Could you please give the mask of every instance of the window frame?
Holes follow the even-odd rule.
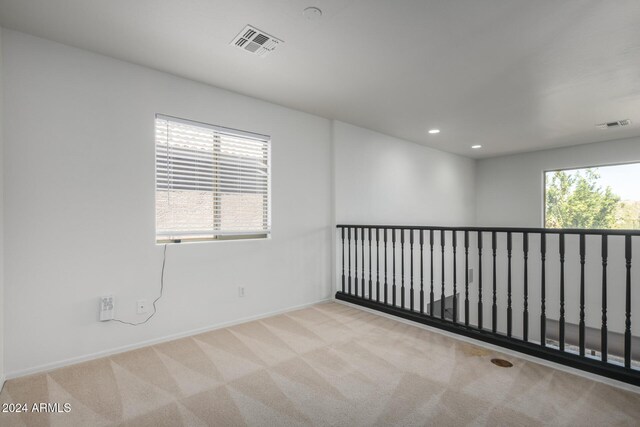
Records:
[[[160,245],[184,243],[225,242],[242,241],[252,241],[271,240],[273,231],[271,224],[272,210],[272,178],[271,171],[272,167],[271,163],[272,155],[271,148],[272,139],[270,135],[217,125],[199,121],[182,118],[161,113],[155,113],[153,122],[154,170],[154,209],[155,213],[154,230],[155,241],[156,245]],[[158,196],[157,177],[158,169],[156,149],[157,142],[156,137],[156,122],[158,119],[185,124],[185,125],[201,127],[228,134],[265,141],[267,148],[266,158],[267,160],[267,201],[265,207],[267,214],[268,231],[261,233],[245,233],[241,232],[233,233],[215,234],[210,237],[199,237],[184,239],[176,239],[168,238],[159,240],[157,218],[157,202]]]
[[[546,207],[547,195],[547,174],[551,172],[557,172],[575,170],[619,166],[631,165],[636,164],[640,166],[640,160],[632,160],[630,161],[604,163],[596,165],[580,166],[573,166],[547,169],[543,169],[542,174],[542,222],[541,227],[542,229],[557,230],[556,228],[547,227],[546,224],[547,211]],[[573,230],[594,230],[596,229],[584,228],[574,228]],[[622,229],[613,229],[609,228],[604,230],[624,230]],[[626,231],[638,231],[632,229]]]

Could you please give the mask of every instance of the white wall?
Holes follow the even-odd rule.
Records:
[[[413,225],[473,225],[475,221],[475,188],[474,184],[475,164],[474,160],[434,149],[340,122],[334,121],[333,129],[334,151],[336,218],[337,223],[349,223]]]
[[[247,317],[326,299],[331,296],[331,123],[327,120],[176,77],[5,29],[2,33],[4,52],[3,73],[5,129],[5,189],[6,301],[6,373],[11,376],[89,355]],[[136,321],[135,300],[145,298],[150,301],[158,294],[163,247],[155,245],[154,222],[154,116],[156,112],[272,135],[273,235],[272,240],[181,244],[168,246],[164,296],[158,304],[158,314],[146,325],[135,327],[97,321],[99,296],[110,292],[115,296],[117,317]],[[237,286],[246,286],[246,298],[238,298]]]
[[[474,186],[475,160],[430,148],[334,120],[333,125],[335,196],[335,216],[337,224],[405,225],[475,225],[475,190]],[[442,257],[440,236],[437,232],[434,237],[434,286],[435,300],[440,299],[442,279],[440,268]],[[445,296],[453,293],[452,277],[451,236],[447,233],[445,248]],[[407,230],[405,234],[404,259],[405,277],[405,301],[409,307],[410,270],[411,265],[410,238]],[[398,305],[401,300],[402,260],[400,235],[398,230],[396,240],[396,294]],[[416,231],[414,235],[414,271],[415,307],[418,308],[419,270],[419,235]],[[390,302],[393,277],[392,236],[388,232],[387,263],[388,297]],[[341,287],[342,264],[340,245],[336,255],[336,288]],[[380,282],[384,280],[384,260],[383,235],[380,235]],[[359,233],[358,240],[358,277],[362,278],[362,256],[361,237]],[[430,263],[426,262],[424,269],[425,290],[430,286]],[[368,241],[365,245],[365,275],[368,288]],[[372,258],[372,276],[376,274],[376,255],[374,246]],[[425,236],[424,257],[428,259],[428,232]],[[464,272],[463,263],[457,265],[458,277],[462,279]],[[355,250],[352,243],[353,266],[355,270]]]
[[[543,227],[543,175],[546,170],[583,167],[640,161],[640,137],[479,160],[477,164],[477,222],[479,226]],[[623,238],[609,238],[608,278],[608,325],[610,330],[620,332],[624,330],[624,295],[625,286],[624,251]],[[586,324],[599,329],[601,322],[601,240],[597,237],[588,237],[586,250],[587,256],[586,289]],[[577,236],[566,236],[566,318],[567,322],[577,323],[579,319],[579,253]],[[558,236],[549,236],[547,243],[547,317],[555,319],[559,318],[559,267]],[[533,340],[539,336],[540,290],[540,253],[538,236],[531,236],[529,273],[531,322]],[[523,293],[522,241],[520,234],[514,237],[513,275],[514,327],[520,336]],[[506,263],[505,236],[498,241],[498,273],[501,277],[499,289],[500,301],[498,306],[506,307]],[[634,261],[632,272],[633,277],[640,277],[640,239],[634,239],[633,249]],[[491,283],[491,262],[485,255],[485,283]],[[640,329],[640,316],[632,316],[632,330],[635,336]],[[632,292],[632,307],[640,307],[640,292]],[[506,313],[501,311],[499,321],[503,331],[506,321]],[[486,304],[491,302],[485,298],[485,320],[486,316]]]

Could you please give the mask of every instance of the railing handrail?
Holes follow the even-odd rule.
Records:
[[[337,224],[335,228],[356,228],[398,230],[431,230],[485,232],[504,232],[521,233],[544,234],[598,235],[627,236],[640,236],[640,230],[622,229],[573,229],[518,227],[489,227],[467,226],[436,226],[414,225],[385,225],[379,224],[375,225],[359,224]]]

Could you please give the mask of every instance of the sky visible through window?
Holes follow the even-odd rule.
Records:
[[[617,229],[640,229],[640,163],[606,166],[545,172],[545,227],[554,228]]]
[[[618,165],[601,167],[597,168],[601,176],[600,180],[603,186],[609,186],[624,200],[640,200],[640,163],[633,163],[635,164]]]

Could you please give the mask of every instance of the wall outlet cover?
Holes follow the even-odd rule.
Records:
[[[108,321],[114,319],[114,297],[111,295],[106,295],[99,298],[99,317],[100,321]]]

